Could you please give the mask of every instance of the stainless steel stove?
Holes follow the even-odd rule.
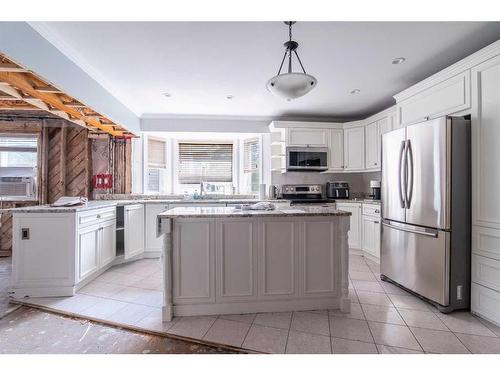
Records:
[[[324,194],[324,187],[321,185],[307,185],[283,185],[281,188],[281,195],[282,199],[290,200],[292,205],[303,204],[319,204],[334,203],[335,201],[331,199],[327,199]]]

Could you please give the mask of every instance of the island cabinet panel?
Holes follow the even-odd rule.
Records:
[[[337,273],[335,269],[338,262],[335,258],[338,250],[335,241],[335,224],[331,221],[310,220],[303,223],[301,240],[300,256],[301,294],[306,296],[317,297],[323,295],[329,295],[336,291],[336,281]]]
[[[177,220],[174,226],[173,261],[173,275],[174,297],[179,303],[200,302],[215,302],[215,241],[214,230],[215,222],[211,219],[185,219],[187,220]]]
[[[216,257],[217,291],[216,300],[251,300],[257,298],[257,262],[258,240],[258,232],[256,220],[246,218],[242,219],[234,218],[226,220],[217,220],[216,227]]]
[[[163,246],[164,235],[157,236],[157,215],[160,213],[169,209],[168,205],[164,203],[147,203],[143,206],[145,206],[145,252],[160,254]]]
[[[278,219],[265,219],[261,221],[260,232],[260,261],[259,266],[260,274],[259,279],[260,285],[259,289],[262,296],[275,298],[288,297],[293,296],[297,294],[297,285],[298,281],[295,276],[297,275],[297,250],[298,238],[297,223],[289,220],[285,221]]]
[[[75,281],[75,237],[70,234],[75,232],[75,217],[70,215],[44,214],[15,214],[13,222],[13,249],[12,286],[16,297],[32,296],[33,297],[65,295],[69,294],[60,293],[62,288],[70,286],[71,291]]]

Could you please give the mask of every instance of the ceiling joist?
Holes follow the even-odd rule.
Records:
[[[5,56],[0,54],[0,110],[5,109],[17,110],[20,109],[40,109],[51,113],[97,133],[106,133],[118,137],[130,137],[134,135],[129,132],[123,127],[114,123],[104,116],[77,100],[48,83],[34,73],[20,66],[9,59]]]

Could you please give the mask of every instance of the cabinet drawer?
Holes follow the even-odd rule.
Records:
[[[499,325],[500,325],[500,293],[497,292],[490,289],[477,284],[473,282],[471,286],[471,311],[478,314],[483,317]]]
[[[380,205],[370,204],[363,204],[362,207],[362,211],[363,215],[367,215],[376,217],[380,217],[381,216],[380,211],[381,213],[380,207],[381,209]]]
[[[406,125],[423,121],[427,118],[433,118],[454,113],[466,109],[470,107],[470,72],[466,71],[457,75],[435,85],[399,103],[398,104],[398,115],[400,124]]]
[[[472,252],[479,255],[495,259],[500,260],[500,230],[496,229],[473,226],[472,229]]]
[[[112,208],[92,210],[82,212],[78,214],[78,225],[83,226],[92,225],[101,222],[114,219],[116,218],[116,208],[112,206]]]
[[[488,258],[473,254],[471,259],[472,267],[472,276],[472,281],[479,284],[493,289],[500,292],[500,261]]]

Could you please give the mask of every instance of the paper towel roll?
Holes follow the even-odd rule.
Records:
[[[260,184],[259,187],[259,200],[262,200],[266,198],[266,184]]]

